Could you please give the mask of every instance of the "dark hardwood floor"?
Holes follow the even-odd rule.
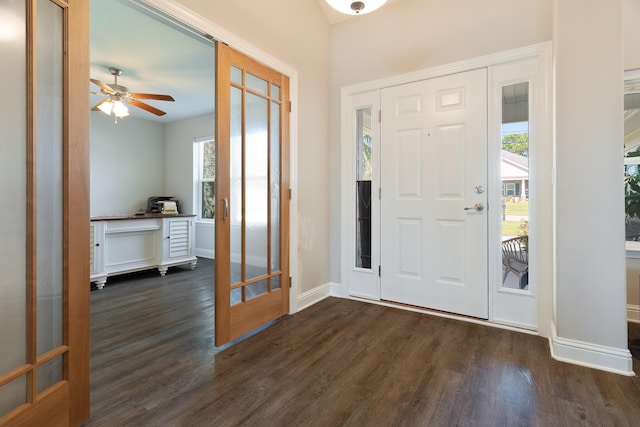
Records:
[[[109,281],[104,290],[92,292],[92,416],[87,426],[518,426],[640,426],[640,380],[558,362],[550,358],[547,340],[539,337],[348,300],[329,298],[293,316],[285,317],[269,327],[221,351],[213,346],[213,270],[211,261],[201,259],[195,271],[175,267],[162,279],[154,271]],[[640,338],[640,325],[630,325],[630,338]]]

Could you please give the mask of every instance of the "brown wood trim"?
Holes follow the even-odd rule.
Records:
[[[69,414],[68,410],[69,404],[69,383],[65,381],[58,383],[41,394],[38,400],[33,403],[28,403],[20,406],[0,419],[0,427],[48,426],[53,427],[66,427],[70,425]]]
[[[216,256],[215,261],[216,280],[215,291],[215,343],[219,346],[229,341],[230,299],[230,267],[225,257],[220,254],[230,254],[230,234],[228,228],[220,213],[224,208],[224,199],[229,199],[229,188],[230,184],[229,171],[230,151],[229,147],[230,131],[230,112],[228,107],[230,100],[230,83],[229,48],[221,43],[216,43],[216,116],[217,120],[215,133],[216,155],[216,204],[218,211],[215,226],[216,230],[215,249]]]
[[[31,365],[33,369],[37,356],[37,246],[37,198],[36,189],[37,175],[36,152],[36,127],[37,119],[36,96],[37,92],[36,81],[36,66],[37,62],[36,51],[37,27],[37,0],[31,0],[26,3],[27,25],[27,125],[27,250],[26,258],[27,272],[26,282],[27,308],[27,363]],[[30,371],[27,378],[27,402],[31,403],[36,400],[37,388],[35,382],[36,376]]]
[[[291,187],[290,178],[290,110],[284,106],[289,105],[290,99],[290,82],[287,76],[282,75],[280,89],[283,108],[281,108],[281,136],[282,140],[280,153],[281,159],[281,176],[280,199],[281,207],[280,211],[281,217],[281,236],[280,243],[281,249],[280,253],[282,278],[280,285],[282,290],[282,304],[283,314],[288,313],[290,305],[290,291],[288,278],[290,277],[290,208],[289,191]]]
[[[35,367],[39,367],[53,359],[68,352],[69,347],[64,345],[63,346],[59,346],[53,349],[38,357],[36,362]]]
[[[280,294],[284,293],[282,288],[275,289],[271,292],[251,299],[240,304],[232,306],[230,311],[231,323],[233,326],[230,333],[230,340],[235,339],[272,320],[274,320],[273,313],[280,310],[281,304]]]
[[[10,382],[28,373],[33,369],[33,365],[29,364],[25,364],[21,366],[0,376],[0,387],[1,387]]]
[[[67,91],[64,122],[67,145],[65,192],[65,207],[64,224],[66,236],[64,251],[65,292],[64,305],[67,332],[66,343],[69,347],[65,373],[69,381],[69,426],[79,426],[90,417],[90,318],[89,253],[88,249],[90,218],[89,202],[90,198],[89,175],[89,119],[90,109],[88,93],[90,89],[89,76],[89,17],[90,1],[73,1],[67,11],[65,80]]]

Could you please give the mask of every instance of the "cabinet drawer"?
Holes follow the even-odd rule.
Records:
[[[137,231],[143,231],[156,230],[160,229],[161,223],[161,219],[134,219],[130,220],[125,220],[107,221],[106,224],[105,231],[107,234]]]

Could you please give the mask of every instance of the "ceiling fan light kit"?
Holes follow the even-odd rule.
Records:
[[[118,84],[118,78],[122,73],[121,69],[113,67],[108,67],[109,71],[114,77],[114,84],[106,84],[93,78],[89,80],[100,88],[100,93],[91,92],[95,94],[107,97],[96,104],[91,111],[101,111],[108,115],[114,114],[116,124],[117,119],[128,116],[129,112],[126,103],[147,111],[158,116],[166,115],[165,112],[140,101],[137,99],[149,99],[174,102],[174,98],[169,95],[150,94],[140,93],[131,93],[127,87]]]
[[[342,13],[350,15],[361,15],[373,12],[385,4],[387,0],[364,0],[360,1],[344,0],[325,0],[329,5],[336,10]]]

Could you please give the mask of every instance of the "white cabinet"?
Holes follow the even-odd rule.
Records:
[[[90,224],[90,278],[91,282],[95,282],[97,287],[101,289],[106,282],[107,275],[104,271],[103,265],[104,235],[103,222],[99,221],[92,221]]]
[[[158,267],[160,274],[164,276],[168,267],[181,264],[189,263],[192,269],[196,268],[197,260],[194,253],[194,221],[192,217],[177,217],[173,218],[163,218],[162,223],[162,260]]]
[[[90,222],[90,252],[91,272],[90,281],[95,283],[99,289],[103,288],[109,276],[153,268],[157,268],[162,277],[166,274],[168,267],[183,264],[190,264],[192,270],[196,267],[197,259],[194,254],[193,233],[194,221],[192,216],[181,216],[169,217],[144,215],[139,217],[110,217]]]

